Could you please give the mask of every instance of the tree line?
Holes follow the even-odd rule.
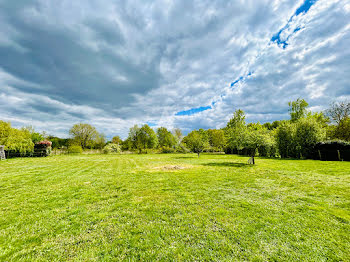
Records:
[[[79,153],[86,149],[99,149],[106,153],[126,151],[132,151],[140,153],[146,153],[150,151],[155,151],[163,153],[184,153],[191,152],[199,154],[203,152],[220,152],[250,155],[253,162],[256,155],[269,157],[296,158],[310,158],[313,153],[313,146],[322,141],[335,140],[350,141],[350,102],[345,101],[332,104],[325,112],[311,112],[308,108],[308,103],[303,99],[289,102],[289,109],[290,119],[261,124],[257,123],[246,123],[244,111],[237,109],[224,128],[203,130],[205,129],[193,130],[184,137],[180,129],[169,130],[165,127],[161,127],[155,130],[146,124],[140,127],[136,125],[130,128],[127,139],[123,140],[118,136],[114,136],[111,141],[106,141],[106,136],[98,132],[96,128],[89,124],[80,123],[73,125],[69,131],[70,137],[65,139],[36,132],[31,126],[19,129],[12,128],[10,123],[0,121],[0,144],[4,144],[7,150],[19,151],[24,153],[33,150],[34,144],[44,140],[51,140],[53,148],[65,149],[73,153]]]

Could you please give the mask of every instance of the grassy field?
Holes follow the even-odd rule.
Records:
[[[154,260],[283,261],[350,261],[350,162],[326,162],[307,160],[256,159],[257,165],[246,165],[247,158],[229,155],[201,155],[199,159],[194,155],[136,155],[94,155],[60,156],[42,158],[12,159],[0,162],[0,261],[63,261]]]

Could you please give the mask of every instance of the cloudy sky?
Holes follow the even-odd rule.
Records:
[[[258,121],[263,122],[289,118],[287,102],[301,97],[306,99],[313,110],[321,110],[327,107],[332,101],[350,99],[350,0],[241,0],[223,1],[205,0],[192,1],[186,0],[138,0],[121,1],[103,0],[76,1],[56,0],[30,0],[24,1],[0,0],[0,120],[10,121],[14,127],[33,125],[37,131],[45,130],[52,135],[67,136],[71,125],[78,122],[92,123],[109,138],[114,135],[126,136],[131,125],[147,123],[153,127],[164,126],[169,128],[178,127],[185,131],[200,128],[222,128],[236,109],[241,108],[246,112],[248,122]]]

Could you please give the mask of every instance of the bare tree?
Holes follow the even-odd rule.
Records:
[[[344,101],[340,102],[336,102],[332,103],[330,108],[327,111],[326,109],[326,114],[335,122],[339,125],[341,122],[343,120],[350,117],[350,102],[348,101]]]

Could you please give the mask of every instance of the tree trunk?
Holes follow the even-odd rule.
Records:
[[[200,154],[198,151],[197,155],[198,153],[198,159],[200,155]]]

